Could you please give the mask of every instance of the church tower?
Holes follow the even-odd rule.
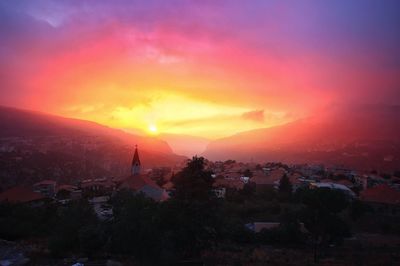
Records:
[[[131,175],[134,176],[140,175],[141,167],[141,165],[138,152],[137,145],[135,145],[135,150],[132,162],[131,171]]]

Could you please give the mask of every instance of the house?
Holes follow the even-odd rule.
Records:
[[[61,186],[57,186],[56,199],[62,202],[63,203],[70,201],[70,200],[79,199],[81,195],[81,190],[78,190],[78,187],[71,185],[59,185]]]
[[[323,179],[322,181],[326,183],[334,183],[343,185],[349,188],[350,188],[350,189],[355,187],[354,183],[347,179],[332,180],[330,179]]]
[[[226,188],[224,187],[216,187],[218,188],[214,188],[213,191],[214,192],[216,197],[219,198],[225,198],[226,192]]]
[[[279,222],[251,222],[253,223],[249,223],[245,224],[245,227],[255,233],[258,233],[265,229],[266,230],[276,229],[279,228],[280,224]],[[299,223],[300,227],[300,231],[304,233],[308,233],[308,230],[305,228],[304,223]]]
[[[360,192],[360,200],[365,202],[369,204],[375,211],[389,215],[400,215],[400,191],[398,191],[386,184],[381,184],[374,187],[366,189]]]
[[[102,220],[108,220],[113,218],[113,209],[111,205],[109,204],[108,204],[110,197],[108,196],[101,196],[97,197],[94,197],[88,200],[90,204],[92,204],[94,211],[99,219]]]
[[[298,173],[294,173],[288,176],[289,181],[292,186],[292,190],[293,192],[298,191],[296,190],[303,187],[307,187],[309,185],[310,181],[305,179]],[[280,183],[280,179],[275,181],[274,182],[274,188],[278,190],[279,188]]]
[[[275,182],[279,182],[280,179],[286,174],[286,170],[282,168],[278,168],[276,169],[269,171],[267,175],[261,172],[256,172],[253,176],[250,181],[256,184],[256,190],[257,192],[262,191],[269,188],[273,188],[275,184]]]
[[[107,178],[98,178],[94,179],[90,179],[84,180],[80,183],[79,188],[80,189],[81,189],[83,194],[88,195],[99,195],[110,194],[114,191],[116,187],[115,183],[111,180]]]
[[[45,196],[45,197],[52,198],[55,196],[56,192],[56,190],[57,182],[53,180],[44,180],[34,184],[33,187],[34,191],[39,193]]]
[[[345,195],[350,197],[351,198],[356,198],[356,194],[350,189],[344,185],[335,183],[327,183],[323,182],[317,183],[318,182],[313,182],[308,186],[311,188],[326,188],[340,191],[344,193]]]
[[[233,188],[239,190],[243,189],[244,185],[243,181],[242,181],[239,179],[226,179],[218,177],[216,177],[214,182],[213,185],[214,188]]]
[[[19,203],[24,203],[36,205],[37,204],[41,204],[45,201],[46,197],[38,192],[34,192],[32,189],[20,186],[16,186],[16,187],[11,188],[0,193],[0,202]]]
[[[136,146],[132,162],[131,169],[131,175],[124,180],[122,182],[119,187],[120,189],[123,188],[130,189],[138,193],[143,193],[147,196],[157,201],[163,201],[169,198],[167,191],[162,188],[158,185],[146,175],[141,174],[141,164],[138,151],[137,146]]]

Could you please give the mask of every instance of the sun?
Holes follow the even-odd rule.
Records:
[[[158,133],[158,130],[156,125],[152,124],[150,124],[148,128],[148,129],[150,133],[155,135],[156,134]]]

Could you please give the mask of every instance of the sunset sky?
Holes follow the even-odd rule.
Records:
[[[334,104],[400,104],[400,0],[266,1],[163,0],[123,1],[18,1],[0,1],[0,104],[95,121],[112,127],[143,130],[149,133],[175,133],[215,138],[231,135],[236,132],[281,124],[314,114]]]

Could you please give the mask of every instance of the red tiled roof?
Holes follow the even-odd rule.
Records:
[[[92,181],[86,182],[81,184],[81,188],[86,188],[94,186],[101,186],[106,188],[109,187],[113,187],[114,185],[114,183],[113,182],[109,180],[104,180],[106,181]]]
[[[279,181],[286,172],[285,171],[283,168],[279,168],[273,170],[269,173],[266,175],[262,173],[256,173],[250,180],[258,185],[272,185],[275,183],[273,182]]]
[[[213,184],[213,187],[221,187],[230,188],[243,189],[244,185],[245,184],[241,181],[236,179],[234,180],[230,180],[217,178]]]
[[[157,201],[162,201],[168,199],[169,197],[165,190],[160,187],[153,181],[148,177],[143,175],[138,175],[136,176],[131,176],[126,179],[121,185],[121,188],[126,188],[131,189],[137,192],[142,192],[148,196],[148,197],[152,198]]]
[[[137,176],[131,176],[124,180],[122,187],[126,187],[130,188],[134,190],[140,190],[143,186],[147,185],[154,188],[161,189],[155,182],[148,177],[143,175],[139,175]]]
[[[72,191],[77,189],[77,187],[72,185],[61,185],[57,187],[57,191],[65,190],[68,191]]]
[[[41,181],[37,183],[34,184],[34,186],[45,185],[55,185],[56,183],[56,181],[52,180],[45,180]]]
[[[386,184],[382,184],[371,188],[369,188],[365,190],[360,193],[360,199],[364,201],[381,203],[390,204],[400,204],[400,192],[392,188]]]
[[[26,203],[44,199],[45,197],[39,193],[35,192],[28,188],[22,187],[14,187],[2,192],[0,195],[0,202],[5,201],[7,201],[11,203]]]
[[[174,188],[174,184],[170,181],[168,182],[167,183],[163,185],[163,188],[168,190]]]

